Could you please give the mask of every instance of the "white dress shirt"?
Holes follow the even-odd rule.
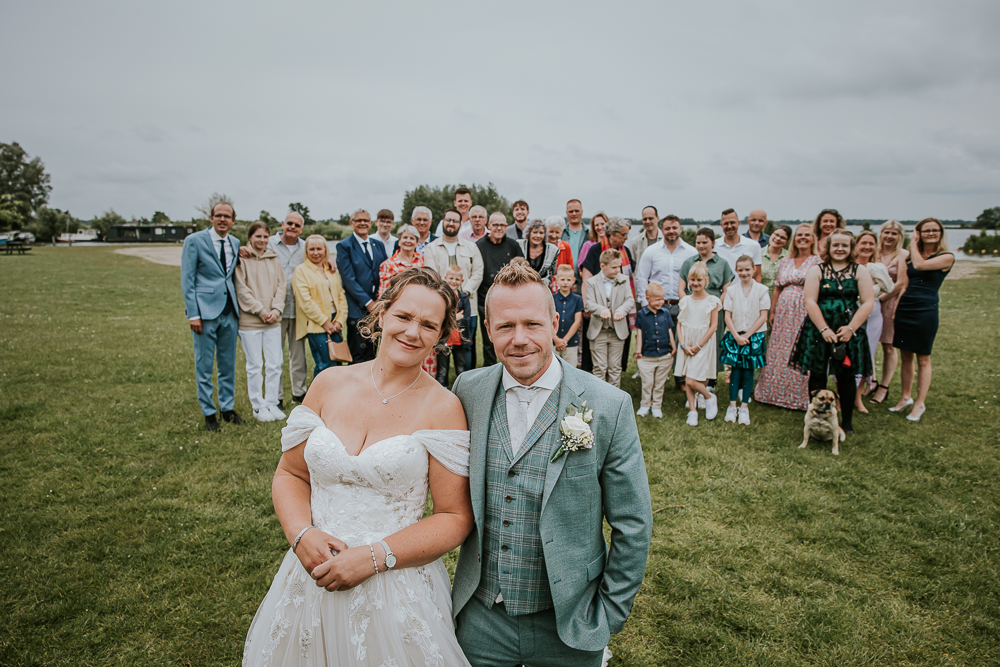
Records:
[[[561,362],[553,356],[547,370],[530,386],[538,388],[529,404],[528,413],[528,432],[534,423],[550,395],[558,386],[562,378]],[[502,372],[502,382],[505,392],[507,414],[509,423],[516,413],[518,406],[518,400],[511,388],[515,386],[524,386],[504,368]],[[512,442],[512,452],[516,455],[518,450]]]
[[[679,272],[684,262],[690,257],[698,254],[696,249],[679,238],[677,247],[671,252],[663,242],[648,247],[639,260],[635,276],[637,302],[643,306],[649,305],[644,294],[649,283],[656,283],[663,287],[667,300],[675,300],[678,293]]]
[[[388,240],[384,240],[377,234],[368,236],[370,240],[378,241],[382,243],[385,249],[386,256],[387,258],[392,256],[395,245],[398,239],[390,233]]]
[[[714,245],[714,252],[726,260],[735,275],[736,271],[736,261],[742,256],[749,256],[753,259],[754,266],[761,266],[762,262],[762,250],[758,242],[743,236],[739,234],[736,246],[729,246],[725,241],[724,237],[717,239]]]
[[[225,248],[227,273],[232,268],[235,257],[229,235],[225,237],[220,236],[213,227],[209,227],[209,233],[213,243],[213,247],[217,256],[219,255],[220,242],[224,242],[223,247]]]

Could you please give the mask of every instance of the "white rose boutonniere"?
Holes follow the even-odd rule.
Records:
[[[614,284],[619,285],[625,284],[628,280],[626,276],[622,274],[619,274],[615,279]]]
[[[561,444],[551,459],[553,463],[564,454],[582,449],[589,449],[593,447],[594,441],[593,433],[589,425],[593,418],[593,410],[588,410],[584,401],[580,408],[571,405],[567,410],[566,415],[560,424]]]

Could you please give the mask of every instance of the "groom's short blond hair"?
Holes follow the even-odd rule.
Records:
[[[496,287],[503,287],[516,288],[526,285],[537,284],[545,293],[547,297],[549,313],[553,319],[556,314],[555,304],[548,286],[538,273],[525,261],[513,261],[499,271],[485,297],[485,317],[488,322],[491,297]]]

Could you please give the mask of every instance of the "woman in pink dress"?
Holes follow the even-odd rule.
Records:
[[[771,333],[767,350],[767,362],[754,392],[754,398],[759,402],[797,410],[805,410],[809,404],[808,374],[802,374],[788,364],[793,346],[807,316],[804,298],[804,285],[809,269],[821,263],[821,259],[817,256],[815,238],[810,224],[806,223],[798,226],[794,234],[789,255],[779,263],[772,296],[770,316]]]
[[[909,253],[904,247],[906,237],[904,227],[897,220],[888,220],[879,229],[879,239],[876,253],[879,261],[885,265],[895,286],[887,299],[881,302],[881,311],[883,326],[879,341],[882,345],[883,353],[883,365],[881,379],[871,400],[872,404],[880,404],[886,400],[889,387],[898,363],[898,356],[893,344],[895,311],[905,284],[900,279],[906,272],[905,266]]]

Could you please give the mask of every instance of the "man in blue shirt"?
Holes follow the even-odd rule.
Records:
[[[580,339],[579,332],[583,317],[584,308],[582,298],[571,290],[576,282],[573,267],[566,265],[560,265],[556,272],[556,279],[559,291],[553,295],[556,309],[559,319],[558,329],[553,340],[557,354],[575,368],[579,366],[579,351]]]
[[[748,230],[743,236],[747,238],[758,242],[762,249],[768,246],[769,240],[769,235],[762,232],[768,223],[766,212],[761,209],[756,209],[751,211],[747,218]]]

